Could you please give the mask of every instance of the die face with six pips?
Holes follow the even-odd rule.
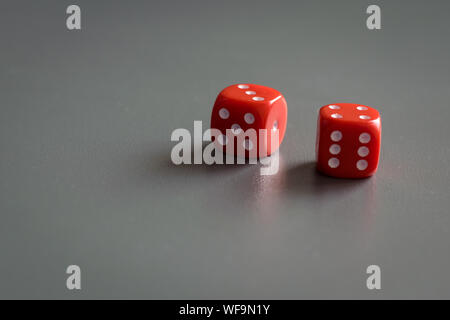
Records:
[[[317,169],[324,174],[335,177],[344,178],[364,178],[373,175],[377,170],[379,159],[381,139],[381,120],[379,112],[375,109],[364,105],[345,103],[340,103],[323,106],[319,111],[317,130],[316,151]]]
[[[248,157],[252,154],[261,157],[268,156],[277,150],[283,139],[286,130],[287,114],[287,104],[285,99],[281,93],[275,89],[261,85],[251,84],[234,84],[222,90],[217,97],[212,111],[211,120],[211,128],[220,130],[221,134],[217,138],[217,142],[224,148],[225,152]],[[256,135],[246,135],[249,129],[255,130]],[[231,151],[227,146],[232,140],[235,144]],[[274,133],[277,130],[278,138],[276,140]]]

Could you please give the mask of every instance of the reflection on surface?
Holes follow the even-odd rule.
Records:
[[[277,213],[279,211],[280,201],[282,201],[282,193],[285,188],[285,173],[282,156],[278,153],[278,173],[274,175],[261,175],[259,170],[252,175],[251,192],[249,200],[251,202],[251,206],[260,218],[270,221]]]
[[[158,166],[152,167],[152,181],[161,183],[159,194],[170,192],[174,198],[180,201],[192,201],[192,205],[199,210],[205,210],[213,214],[223,214],[242,217],[250,213],[264,223],[269,223],[282,216],[291,215],[300,219],[305,218],[304,222],[340,224],[347,222],[351,219],[365,231],[370,231],[377,205],[376,190],[376,176],[365,179],[342,179],[330,177],[317,172],[314,161],[307,161],[296,164],[284,161],[282,154],[279,154],[279,169],[277,174],[265,176],[261,174],[262,165],[243,164],[225,165],[173,165],[167,157],[168,152],[163,153]]]
[[[277,175],[271,176],[260,176],[258,172],[254,172],[251,181],[248,201],[256,213],[262,218],[267,219],[281,213],[286,214],[285,208],[298,208],[298,214],[304,214],[311,213],[336,217],[360,219],[366,231],[371,224],[376,207],[376,178],[358,179],[342,179],[330,177],[319,173],[315,167],[315,162],[312,161],[290,166],[284,164],[280,155],[280,169]]]

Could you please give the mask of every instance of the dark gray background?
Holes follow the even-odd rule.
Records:
[[[0,298],[287,298],[450,298],[449,255],[450,120],[449,1],[30,1],[0,1],[0,215]],[[171,133],[176,127],[192,129],[194,120],[203,120],[206,128],[216,94],[226,85],[243,82],[259,83],[279,89],[288,100],[288,126],[281,152],[281,168],[278,176],[260,177],[259,166],[175,166],[170,163]],[[383,138],[379,172],[371,179],[353,181],[326,178],[315,173],[313,165],[317,109],[332,102],[352,102],[370,105],[382,112]],[[67,31],[65,7],[74,2],[82,8],[82,31]],[[76,264],[82,268],[82,291],[75,292],[65,289],[67,265]],[[378,4],[382,7],[382,31],[370,31],[365,27],[367,5]],[[382,290],[372,292],[366,288],[366,267],[372,263],[382,267]]]

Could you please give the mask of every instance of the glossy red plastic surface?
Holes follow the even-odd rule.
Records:
[[[368,177],[374,174],[378,167],[381,142],[381,120],[379,112],[375,109],[365,105],[346,103],[337,103],[324,106],[319,111],[317,130],[316,151],[317,169],[321,172],[327,175],[342,178],[363,178]]]
[[[249,156],[251,149],[260,156],[269,155],[276,151],[283,140],[286,128],[287,116],[287,104],[283,95],[275,89],[269,87],[253,84],[234,84],[222,90],[219,94],[216,100],[212,111],[211,120],[211,128],[220,130],[222,134],[227,137],[220,137],[220,144],[223,145],[225,152],[230,152],[226,148],[226,146],[232,139],[235,143],[235,147],[230,151],[234,154]],[[247,129],[253,129],[257,132],[256,136],[246,136]],[[272,145],[272,140],[274,129],[278,129],[278,141],[273,139],[274,143]],[[262,137],[263,131],[258,131],[265,128],[267,135],[267,141]],[[253,150],[256,146],[258,150]]]

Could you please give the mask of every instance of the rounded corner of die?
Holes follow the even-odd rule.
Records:
[[[319,119],[324,117],[325,115],[326,107],[328,106],[324,105],[326,106],[323,106],[319,108],[318,107],[317,114]]]
[[[320,113],[325,110],[326,110],[327,106],[328,108],[328,103],[327,105],[324,105],[320,107],[319,106],[318,113]]]

